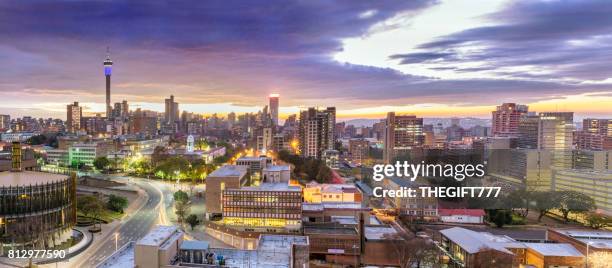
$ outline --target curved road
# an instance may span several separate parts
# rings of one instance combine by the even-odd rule
[[[152,186],[148,181],[137,179],[132,179],[135,184],[146,192],[149,198],[142,208],[128,218],[119,228],[117,232],[119,233],[118,248],[131,241],[136,241],[143,237],[158,223],[159,215],[159,208],[162,197],[159,190]],[[95,237],[93,242],[97,247],[94,253],[88,252],[85,253],[87,259],[83,262],[79,263],[78,267],[93,267],[112,254],[115,250],[115,238],[113,234],[108,237],[102,237],[103,241],[95,241],[101,237]],[[102,242],[102,246],[97,246]]]

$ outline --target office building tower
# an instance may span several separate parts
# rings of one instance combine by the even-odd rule
[[[5,130],[10,128],[10,115],[0,115],[0,130]]]
[[[524,115],[519,119],[518,132],[518,147],[528,149],[536,149],[538,146],[538,134],[540,117],[534,113],[529,113]]]
[[[528,112],[528,106],[524,105],[519,105],[515,103],[504,103],[501,105],[496,107],[496,111],[492,111],[492,132],[493,136],[514,136],[518,135],[518,128],[520,117]]]
[[[307,157],[313,157],[319,159],[321,159],[323,151],[328,150],[333,150],[335,143],[335,118],[336,114],[335,107],[329,107],[325,110],[320,110],[311,107],[307,110],[300,113],[299,129],[300,143],[300,151],[302,156]]]
[[[111,79],[112,67],[113,63],[111,59],[110,58],[110,53],[108,49],[107,50],[107,56],[103,63],[104,67],[104,72],[106,80],[106,118],[110,118],[112,114],[111,99]]]
[[[582,130],[583,131],[589,133],[597,134],[612,137],[612,119],[598,119],[586,118],[588,119],[583,119]]]
[[[75,102],[72,104],[67,105],[67,118],[66,125],[68,132],[74,133],[75,132],[81,129],[82,107],[79,106],[78,102]]]
[[[279,94],[270,94],[269,99],[269,107],[271,120],[273,125],[276,126],[278,125],[279,101]]]
[[[545,113],[540,113],[540,120],[538,126],[538,149],[551,151],[553,156],[552,165],[557,168],[567,168],[571,167],[571,153],[573,141],[573,132],[574,128],[573,121],[573,112],[547,112]]]
[[[172,94],[169,99],[165,99],[165,115],[164,113],[165,119],[165,123],[169,125],[174,125],[178,119],[179,117],[179,112],[178,103],[174,101],[174,97]]]
[[[383,156],[385,163],[389,163],[396,157],[408,153],[415,147],[421,147],[424,143],[425,137],[423,133],[423,119],[412,115],[397,115],[393,112],[389,112],[387,115],[385,130],[384,149]]]
[[[125,118],[129,117],[129,106],[127,100],[123,100],[121,104],[121,116]]]

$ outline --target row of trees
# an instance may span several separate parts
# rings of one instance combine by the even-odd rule
[[[278,153],[278,159],[279,159],[294,166],[293,171],[294,177],[298,178],[302,178],[308,181],[314,180],[320,183],[328,183],[332,181],[333,175],[332,170],[321,160],[316,159],[312,158],[304,158],[298,155],[292,154],[289,151],[283,150]]]
[[[105,209],[121,213],[123,213],[125,208],[127,208],[128,204],[128,200],[124,197],[110,194],[108,197],[107,201],[105,202],[93,195],[89,195],[79,196],[77,200],[77,208],[84,216],[92,219],[94,224],[94,230],[96,226],[96,223],[100,223],[100,217],[105,211]]]
[[[559,211],[565,223],[570,221],[570,215],[574,215],[576,220],[583,215],[586,224],[594,228],[603,228],[608,226],[612,226],[612,219],[602,214],[593,212],[597,209],[594,199],[586,194],[574,191],[535,191],[517,190],[498,200],[495,206],[498,208],[486,210],[490,221],[501,227],[512,222],[512,215],[517,215],[524,218],[528,215],[529,211],[536,211],[538,215],[537,219],[539,223],[543,217],[553,211]]]

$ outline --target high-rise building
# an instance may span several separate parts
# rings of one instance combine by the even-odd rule
[[[538,146],[538,133],[539,127],[540,117],[534,113],[529,113],[524,115],[519,119],[518,134],[518,147],[526,149],[536,149]]]
[[[125,118],[129,117],[129,106],[127,100],[123,100],[121,104],[121,116]]]
[[[279,102],[279,94],[270,94],[269,97],[269,106],[270,114],[273,126],[277,126],[278,124]]]
[[[300,148],[301,155],[305,157],[312,157],[320,159],[324,150],[333,150],[335,143],[335,120],[336,112],[335,107],[329,107],[325,110],[320,110],[311,107],[307,110],[301,111],[299,124]]]
[[[524,105],[519,105],[515,103],[504,103],[501,105],[496,107],[496,111],[492,111],[492,132],[493,136],[514,136],[518,135],[518,131],[519,121],[522,115],[526,114],[528,111],[528,106]]]
[[[610,137],[612,137],[612,119],[598,119],[586,118],[588,119],[583,119],[583,131],[590,133],[602,135]]]
[[[571,153],[573,141],[573,132],[574,128],[573,121],[573,112],[545,112],[539,114],[540,118],[538,128],[538,149],[551,151],[553,156],[552,159],[552,166],[559,168],[567,168],[571,167]]]
[[[68,132],[74,133],[75,132],[81,129],[82,107],[79,106],[78,102],[75,102],[72,104],[67,105],[67,118],[66,125]]]
[[[0,115],[0,130],[10,129],[10,115]]]
[[[391,162],[395,157],[405,153],[409,153],[410,150],[416,147],[421,147],[424,143],[425,138],[423,132],[423,119],[412,115],[397,115],[393,112],[389,112],[387,116],[385,128],[384,151],[383,156],[385,163]]]
[[[111,79],[112,67],[113,63],[111,59],[110,58],[110,53],[108,49],[107,50],[107,56],[103,63],[104,67],[104,72],[106,80],[106,117],[109,118],[112,116],[111,97]]]
[[[169,125],[174,125],[177,120],[178,120],[179,116],[179,112],[178,103],[174,101],[174,97],[172,94],[169,99],[165,99],[165,115],[164,113],[165,119],[165,123]]]

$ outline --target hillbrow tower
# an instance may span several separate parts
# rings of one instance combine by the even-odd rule
[[[104,67],[104,72],[106,79],[106,116],[109,120],[110,118],[112,113],[111,98],[111,79],[112,67],[113,63],[111,59],[110,58],[110,51],[108,47],[107,49],[107,56],[103,63]]]

